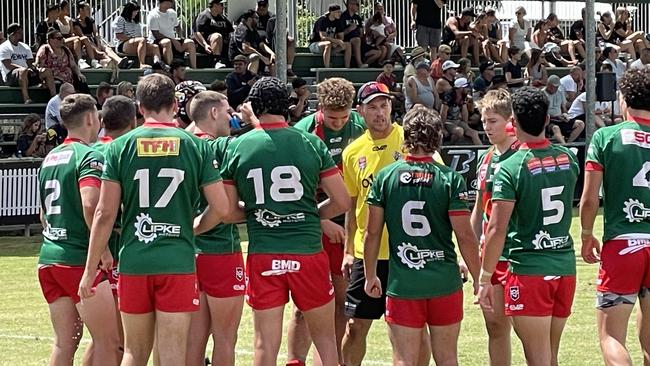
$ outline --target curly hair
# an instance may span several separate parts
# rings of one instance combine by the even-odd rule
[[[490,110],[498,114],[507,119],[512,115],[512,101],[510,93],[505,89],[495,89],[487,92],[481,100],[477,102],[477,107],[481,114],[488,110]]]
[[[513,114],[517,121],[519,128],[530,135],[537,136],[543,132],[545,128],[549,103],[548,99],[542,90],[534,87],[526,86],[515,91],[512,95],[512,106]]]
[[[288,116],[289,106],[289,94],[286,85],[276,78],[272,77],[263,77],[257,81],[250,90],[248,99],[251,103],[254,114],[259,117],[264,114],[278,115],[286,117]]]
[[[650,69],[646,68],[639,69],[632,69],[627,71],[622,78],[620,82],[619,88],[628,107],[634,109],[650,111],[650,105],[647,100],[650,100]]]
[[[347,110],[351,108],[353,104],[355,96],[355,90],[353,84],[349,81],[342,78],[334,77],[325,80],[318,84],[317,91],[319,104],[322,109],[324,109],[336,111]]]
[[[442,122],[439,114],[434,110],[419,104],[417,104],[406,113],[403,123],[404,135],[404,139],[403,146],[410,152],[414,152],[420,148],[427,153],[432,153],[438,150],[442,142]]]

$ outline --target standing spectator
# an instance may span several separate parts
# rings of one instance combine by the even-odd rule
[[[90,65],[87,64],[86,60],[82,59],[82,39],[74,34],[73,30],[72,19],[70,16],[70,6],[68,0],[63,0],[59,3],[60,7],[59,15],[56,21],[59,29],[64,37],[64,42],[67,47],[73,50],[79,65],[83,69],[90,68]],[[47,41],[46,38],[44,43]]]
[[[18,157],[30,157],[43,158],[47,154],[46,147],[46,134],[41,129],[41,117],[37,114],[32,113],[25,117],[20,131],[17,135],[16,145]]]
[[[523,86],[526,80],[523,75],[522,68],[519,64],[520,59],[521,61],[522,54],[518,47],[511,47],[508,51],[509,60],[503,67],[503,74],[505,75],[507,83],[509,88],[518,88]]]
[[[411,6],[410,10],[411,18],[411,30],[416,31],[416,41],[419,46],[429,50],[431,60],[436,59],[438,46],[440,46],[442,37],[442,9],[445,8],[445,3],[441,0],[411,0]]]
[[[236,110],[244,101],[248,96],[250,89],[257,80],[256,76],[247,69],[248,58],[243,55],[236,55],[233,61],[234,71],[227,75],[225,80],[228,91],[228,101],[231,107]]]
[[[60,114],[60,106],[63,99],[67,96],[75,93],[74,86],[69,83],[63,83],[60,88],[58,94],[54,96],[48,101],[45,112],[45,128],[48,129],[57,124],[61,124],[62,122]]]
[[[385,14],[385,9],[381,1],[377,0],[374,4],[374,12],[375,14],[379,13],[382,19],[382,21],[385,27],[385,32],[386,40],[388,47],[388,52],[386,56],[388,58],[392,58],[399,62],[404,66],[406,65],[406,62],[402,46],[396,44],[397,31],[397,27],[393,19]],[[366,28],[370,27],[369,26],[369,19],[366,23]]]
[[[171,77],[175,84],[176,86],[184,81],[186,81],[185,76],[186,71],[186,67],[184,63],[179,61],[173,61],[170,66],[170,71]]]
[[[414,105],[419,104],[423,105],[431,109],[439,109],[440,102],[437,95],[435,83],[428,73],[429,66],[426,62],[422,62],[417,66],[416,75],[409,79],[406,84],[406,96],[405,107],[408,112]]]
[[[487,92],[492,86],[492,82],[495,75],[495,63],[491,61],[481,63],[479,69],[480,75],[474,80],[473,87],[473,98],[474,102],[478,102]]]
[[[528,49],[531,36],[531,32],[532,28],[530,20],[524,19],[527,13],[523,6],[518,6],[515,10],[516,19],[512,21],[511,25],[509,29],[509,34],[510,48],[517,47],[519,51],[523,51]]]
[[[629,68],[634,69],[648,67],[649,64],[650,66],[650,48],[645,48],[641,51],[640,58],[631,63]]]
[[[560,79],[557,75],[551,75],[546,86],[543,90],[549,102],[548,117],[549,115],[549,124],[547,128],[547,135],[551,136],[560,143],[573,142],[578,138],[584,129],[585,125],[583,121],[578,120],[574,121],[569,121],[564,114],[567,112],[566,103],[566,98],[560,87],[561,84]]]
[[[35,40],[36,42],[35,47],[36,49],[47,42],[46,36],[50,28],[53,28],[60,31],[57,21],[56,21],[59,16],[60,12],[60,5],[57,3],[52,3],[46,6],[46,18],[42,21],[37,24],[35,31]]]
[[[98,86],[96,93],[95,98],[97,102],[97,110],[101,110],[106,100],[114,95],[114,90],[111,84],[105,82],[101,82]]]
[[[472,91],[466,78],[459,78],[454,81],[453,88],[445,93],[442,98],[442,104],[440,112],[441,119],[446,131],[445,135],[449,137],[452,144],[462,141],[465,136],[469,137],[474,145],[483,145],[476,130],[472,129],[468,124],[469,114],[467,102],[468,102],[468,94]]]
[[[526,66],[524,77],[530,80],[530,85],[534,87],[541,87],[547,84],[548,76],[546,69],[546,62],[544,52],[540,49],[535,48],[531,50],[531,56]]]
[[[52,71],[42,65],[35,66],[33,54],[28,45],[22,42],[23,38],[22,27],[19,23],[11,23],[6,30],[7,40],[0,45],[0,70],[4,81],[6,85],[20,87],[24,103],[28,104],[32,103],[28,93],[28,87],[41,84],[43,81],[47,86],[51,96],[57,95],[54,82],[54,77]]]
[[[192,37],[197,45],[197,52],[213,55],[216,60],[215,68],[219,69],[226,66],[225,62],[228,60],[228,47],[224,47],[224,44],[229,46],[230,36],[234,29],[233,25],[224,13],[224,0],[211,0],[208,4],[208,8],[199,13],[194,22],[194,32]]]
[[[582,76],[583,72],[581,68],[577,66],[573,66],[570,70],[569,74],[564,76],[560,80],[562,89],[565,94],[568,103],[571,104],[574,100],[583,87],[583,83]]]
[[[442,43],[451,46],[453,49],[458,47],[462,58],[466,58],[470,47],[472,48],[472,58],[475,65],[479,65],[480,44],[483,40],[484,36],[480,34],[477,30],[470,28],[472,21],[476,16],[473,7],[467,7],[462,10],[460,17],[452,16],[448,18],[443,29]]]
[[[616,75],[617,84],[623,76],[626,70],[626,64],[618,58],[619,54],[615,48],[611,47],[605,47],[602,53],[601,58],[602,63],[611,65],[613,71]]]
[[[363,19],[358,15],[359,7],[358,0],[346,0],[346,11],[342,14],[340,19],[343,24],[344,28],[343,32],[344,36],[343,41],[351,44],[352,53],[355,59],[357,66],[361,68],[367,68],[369,64],[362,62],[362,44],[368,44],[361,41],[364,39],[364,26]],[[373,60],[372,63],[378,60],[376,55]],[[371,50],[363,49],[364,54]]]
[[[309,107],[308,99],[310,98],[311,94],[307,86],[307,82],[303,79],[298,77],[291,81],[293,90],[289,96],[289,108],[290,124],[294,124],[302,119],[302,118],[307,116]]]
[[[151,67],[145,63],[146,56],[152,56],[154,63],[161,61],[161,56],[159,46],[154,44],[148,43],[146,38],[142,37],[142,30],[140,20],[141,9],[139,4],[134,1],[130,1],[124,5],[121,13],[112,25],[115,38],[116,49],[118,52],[133,56],[137,56],[141,67]]]
[[[450,60],[443,62],[442,69],[443,73],[440,79],[436,80],[436,90],[440,98],[440,99],[449,91],[453,88],[458,68],[461,66]]]
[[[569,55],[571,61],[577,61],[576,54],[576,50],[582,59],[586,59],[586,52],[584,46],[584,42],[577,40],[566,39],[564,34],[559,27],[559,19],[555,13],[550,13],[546,18],[550,26],[548,30],[549,36],[549,41],[552,42],[561,47],[561,51]]]
[[[133,100],[135,96],[135,89],[133,85],[133,84],[128,81],[121,81],[116,87],[116,95],[124,96],[128,98]]]
[[[450,59],[452,49],[449,45],[443,44],[438,47],[437,58],[432,61],[430,71],[430,76],[436,81],[441,78],[443,73],[442,66],[444,63]]]
[[[262,71],[265,66],[269,66],[271,73],[274,73],[275,58],[275,54],[263,40],[257,30],[257,26],[258,16],[254,10],[248,10],[242,17],[240,24],[236,27],[230,42],[229,56],[233,60],[238,55],[243,55],[249,58],[248,70],[254,74],[258,74],[261,64],[263,64]]]
[[[147,19],[147,27],[149,31],[148,41],[159,46],[162,54],[164,55],[165,63],[170,64],[174,54],[183,58],[186,51],[189,55],[190,67],[196,70],[196,47],[194,41],[190,39],[177,38],[177,34],[180,30],[180,24],[176,12],[173,8],[173,0],[158,0],[159,6],[149,11]]]
[[[351,60],[351,44],[343,41],[344,37],[344,27],[340,20],[342,14],[340,5],[333,4],[328,7],[328,12],[321,16],[314,24],[309,47],[310,51],[314,54],[322,54],[325,68],[329,68],[330,66],[332,52],[344,52],[344,64],[345,68],[350,68]]]
[[[85,83],[86,79],[75,61],[74,56],[70,50],[63,45],[64,38],[60,31],[53,30],[49,32],[47,36],[48,42],[40,47],[36,56],[36,64],[39,68],[51,70],[52,76],[56,80],[73,84],[77,92],[89,94],[90,92],[87,84]],[[54,88],[52,88],[52,95],[56,94]]]
[[[416,65],[425,60],[426,51],[422,47],[418,46],[412,49],[410,57],[405,67],[404,72],[403,81],[403,85],[405,85],[408,78],[415,75],[416,71]]]

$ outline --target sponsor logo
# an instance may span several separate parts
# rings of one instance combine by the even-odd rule
[[[560,170],[569,170],[570,168],[570,159],[568,155],[566,154],[561,154],[555,157],[555,158],[557,165]]]
[[[374,180],[373,174],[372,174],[368,177],[363,179],[362,182],[362,187],[364,188],[368,188],[373,185],[372,184]]]
[[[244,291],[245,289],[245,285],[233,285],[233,290],[238,291]]]
[[[634,253],[639,251],[647,247],[650,247],[650,239],[628,239],[627,242],[628,246],[625,248],[619,251],[618,255],[624,255]]]
[[[518,286],[511,286],[509,289],[509,295],[512,301],[518,301],[520,298],[520,291]]]
[[[549,173],[555,172],[556,168],[556,162],[553,156],[547,156],[542,159],[542,165],[545,171]]]
[[[470,171],[472,167],[471,164],[476,158],[477,154],[477,151],[466,149],[461,149],[457,150],[447,150],[447,155],[452,158],[449,167],[460,174],[464,174]]]
[[[283,224],[290,223],[305,222],[305,213],[295,213],[283,215],[279,214],[267,209],[257,209],[255,213],[256,221],[260,223],[263,226],[272,228],[273,227],[277,227]]]
[[[503,181],[495,181],[493,187],[493,193],[502,192]]]
[[[330,139],[329,142],[332,143],[338,143],[342,142],[342,137],[338,136],[340,137],[335,137]]]
[[[199,299],[193,299],[192,301],[193,305],[198,306],[200,305],[200,303]]]
[[[509,305],[509,310],[512,311],[520,311],[524,309],[524,304],[520,304],[512,305],[513,304]]]
[[[331,156],[336,156],[341,154],[343,150],[342,148],[333,148],[328,150]]]
[[[542,165],[543,167],[542,161],[538,158],[536,157],[532,157],[534,158],[529,159],[527,163],[527,165],[528,169],[532,175],[536,175],[542,173]]]
[[[640,222],[644,220],[650,216],[650,209],[646,208],[645,205],[636,199],[629,199],[628,201],[624,202],[624,206],[623,211],[626,215],[626,217],[630,223]]]
[[[367,164],[367,160],[365,156],[361,156],[363,157],[359,157],[358,161],[358,165],[360,170],[364,170],[365,169]]]
[[[570,236],[551,237],[549,233],[545,231],[541,231],[535,235],[535,239],[532,241],[535,250],[543,250],[550,249],[552,250],[557,249],[561,249],[567,246],[569,242]]]
[[[379,146],[373,146],[372,151],[382,151],[386,149],[387,147],[387,145],[381,145]]]
[[[444,252],[427,249],[419,249],[410,243],[403,243],[398,246],[398,251],[397,256],[401,259],[402,263],[406,264],[409,268],[418,270],[424,268],[424,266],[427,262],[434,261],[444,260]]]
[[[98,161],[94,160],[96,161],[91,161],[89,164],[90,169],[93,169],[99,171],[103,171],[104,167],[103,163],[100,161]]]
[[[282,275],[288,273],[292,273],[299,272],[302,264],[298,261],[292,260],[272,260],[271,265],[271,269],[261,273],[262,276],[271,276]]]
[[[393,157],[395,161],[400,160],[402,157],[401,153],[397,151],[396,150],[393,154]]]
[[[411,171],[399,171],[399,186],[413,186],[432,187],[433,173],[428,171],[422,171],[415,170]]]
[[[136,230],[135,234],[138,238],[138,240],[147,244],[153,242],[158,236],[175,237],[179,237],[180,235],[181,226],[168,223],[154,223],[148,214],[142,213],[136,217],[136,221],[134,225]]]
[[[215,159],[214,158],[212,162],[214,169],[219,169],[219,162]]]
[[[622,129],[621,132],[622,145],[635,145],[646,149],[650,148],[650,133],[646,132],[629,129]]]
[[[68,150],[64,151],[48,154],[40,167],[50,167],[59,165],[68,164],[74,152],[73,150]]]
[[[68,238],[67,235],[67,229],[63,228],[53,228],[49,222],[47,222],[45,227],[42,233],[43,236],[52,241],[62,240],[66,240]]]
[[[458,198],[461,200],[465,201],[469,201],[470,199],[470,193],[466,191],[465,192],[461,192],[458,194]]]
[[[176,137],[160,137],[156,138],[137,138],[137,156],[142,157],[178,156],[180,151],[180,138]]]
[[[235,276],[238,281],[242,281],[244,278],[244,271],[243,267],[236,267],[235,270]]]

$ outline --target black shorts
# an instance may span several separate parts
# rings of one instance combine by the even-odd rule
[[[178,51],[172,44],[172,52],[174,56],[179,57],[184,57],[185,51]],[[164,39],[157,39],[152,43],[159,46],[162,54],[162,48],[159,43]],[[176,38],[176,41],[180,42],[182,44],[184,43],[185,39],[183,38]]]
[[[381,282],[383,290],[381,298],[373,298],[367,295],[364,290],[365,282],[365,278],[363,260],[355,258],[352,266],[350,282],[346,295],[345,308],[345,315],[351,318],[368,319],[380,319],[385,312],[386,296],[386,289],[388,281],[388,260],[377,260],[377,275]]]
[[[559,120],[555,120],[551,118],[547,129],[547,133],[552,137],[552,126],[554,125],[559,127],[561,134],[565,137],[569,137],[573,130],[575,123],[575,121],[580,120],[585,121],[585,115],[580,115],[575,118],[565,121]]]
[[[124,42],[120,42],[117,46],[116,49],[118,53],[124,53],[124,44],[128,41],[122,41]]]
[[[14,87],[19,86],[20,80],[19,73],[19,69],[16,68],[7,73],[6,80],[6,85]],[[28,78],[28,86],[35,86],[41,84],[41,79],[38,72],[30,68],[27,72],[29,73]]]

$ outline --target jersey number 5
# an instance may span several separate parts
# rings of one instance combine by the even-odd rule
[[[552,200],[553,196],[561,195],[565,186],[557,186],[555,187],[546,188],[541,190],[542,208],[544,212],[551,211],[556,211],[556,213],[551,216],[545,217],[543,219],[543,225],[548,225],[555,224],[559,223],[562,219],[564,214],[564,203],[561,199]]]
[[[277,202],[284,202],[297,201],[301,199],[304,191],[301,182],[301,175],[299,170],[294,166],[277,166],[271,170],[270,179],[271,177],[271,185],[269,191],[271,199]],[[250,170],[247,176],[248,179],[252,179],[256,198],[256,204],[265,204],[265,195],[263,173],[262,168],[256,168]]]
[[[163,193],[154,206],[156,208],[163,208],[167,206],[181,183],[184,179],[184,171],[182,170],[170,168],[161,168],[157,176],[159,178],[171,178],[171,181]],[[135,172],[134,180],[139,181],[139,208],[150,208],[150,194],[149,169],[140,169]]]
[[[414,237],[420,237],[429,235],[431,232],[430,224],[426,216],[413,213],[414,210],[424,210],[425,201],[407,201],[404,205],[401,211],[402,223],[403,231],[408,235]]]

